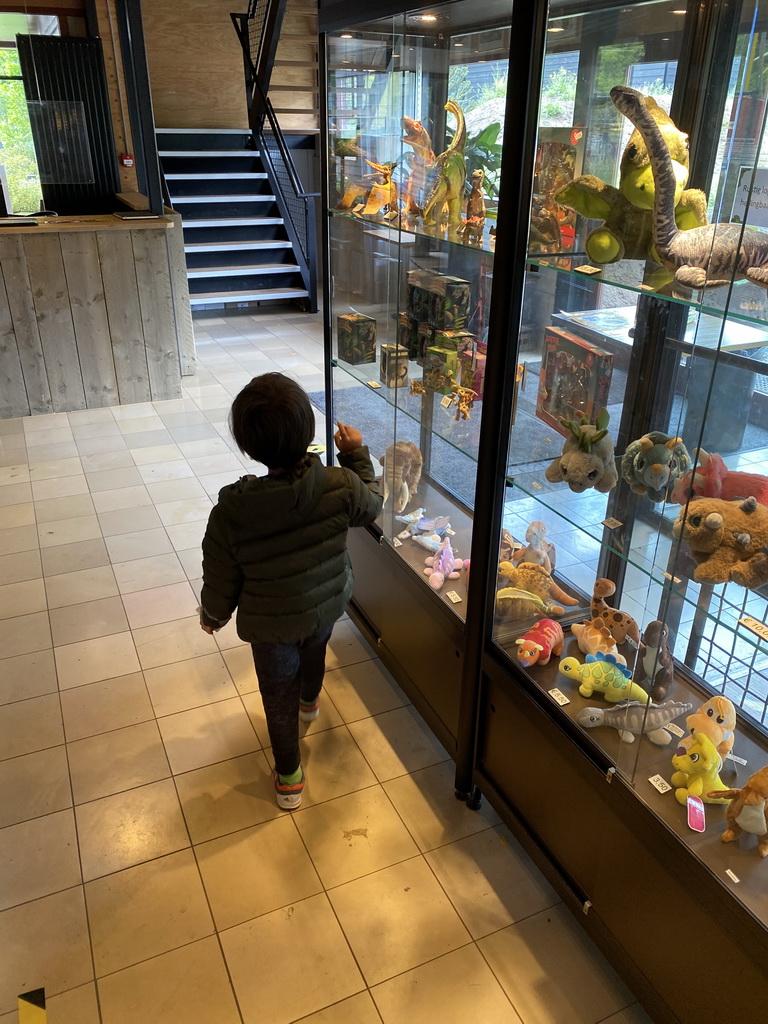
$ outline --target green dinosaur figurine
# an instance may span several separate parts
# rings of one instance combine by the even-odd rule
[[[466,141],[466,127],[462,110],[454,101],[449,99],[444,108],[456,118],[457,124],[453,138],[447,149],[437,157],[430,175],[431,187],[423,211],[423,224],[425,228],[440,230],[444,206],[448,206],[448,233],[458,238],[458,232],[462,225],[462,207],[464,198],[466,175],[464,152]]]
[[[598,264],[615,262],[624,258],[660,261],[653,245],[653,207],[655,192],[653,173],[647,146],[639,130],[634,129],[623,152],[620,167],[620,185],[618,189],[592,175],[583,175],[564,186],[555,195],[555,200],[589,219],[598,219],[604,222],[588,235],[585,247],[591,261]],[[669,116],[652,97],[644,97],[645,106],[658,126],[671,159],[675,176],[675,219],[678,228],[684,231],[707,224],[706,197],[699,189],[686,189],[689,171],[688,136],[679,130]]]
[[[580,680],[579,693],[585,697],[591,697],[595,691],[603,693],[607,701],[611,703],[626,700],[634,700],[646,705],[650,700],[649,695],[638,685],[631,681],[631,670],[618,663],[614,655],[599,653],[595,655],[587,655],[586,663],[582,664],[574,656],[561,659],[558,668],[559,673]]]

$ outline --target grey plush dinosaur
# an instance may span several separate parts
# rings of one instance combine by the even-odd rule
[[[660,262],[675,274],[675,282],[688,288],[710,288],[730,285],[732,278],[745,278],[768,289],[768,236],[738,224],[718,223],[683,231],[678,230],[675,219],[675,179],[672,163],[662,135],[655,121],[647,109],[642,94],[626,86],[614,86],[609,93],[614,105],[637,128],[646,144],[651,163],[655,185],[655,197],[653,213],[653,235]]]

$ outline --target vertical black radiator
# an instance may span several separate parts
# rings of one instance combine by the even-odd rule
[[[37,35],[17,35],[17,45],[45,207],[61,215],[108,213],[115,209],[115,194],[120,188],[101,40]]]

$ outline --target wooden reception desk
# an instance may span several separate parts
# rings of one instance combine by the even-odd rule
[[[36,226],[0,227],[0,418],[177,398],[181,393],[181,377],[195,370],[194,341],[185,266],[180,215],[171,213],[158,219],[126,221],[110,215],[39,218]]]

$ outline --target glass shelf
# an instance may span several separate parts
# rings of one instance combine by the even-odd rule
[[[379,234],[383,240],[391,240],[394,235],[402,246],[414,245],[418,239],[426,239],[432,242],[478,253],[494,254],[495,238],[490,235],[490,229],[496,225],[496,210],[489,207],[486,218],[482,245],[470,244],[458,238],[447,237],[447,230],[443,229],[440,233],[402,227],[398,224],[381,221],[370,220],[347,211],[330,208],[326,212],[333,218],[342,218],[356,222],[370,234]]]
[[[729,322],[768,328],[768,300],[765,289],[745,280],[735,281],[731,287],[715,288],[692,292],[688,297],[672,294],[671,275],[660,266],[642,261],[625,260],[601,266],[598,273],[585,274],[579,267],[593,266],[585,255],[529,255],[526,262],[529,268],[536,268],[616,288],[628,293],[653,296],[689,308],[692,312],[716,318],[720,322],[727,316]],[[739,347],[744,348],[758,345],[758,338],[754,338]],[[761,344],[768,344],[768,334],[764,334]]]

